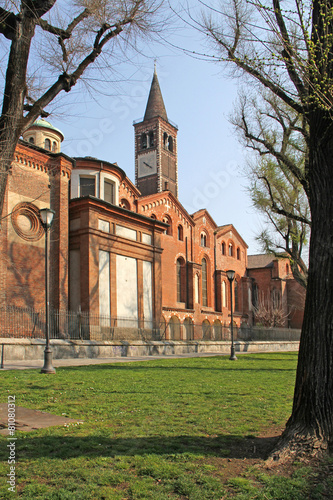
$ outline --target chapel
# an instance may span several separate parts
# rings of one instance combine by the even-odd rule
[[[213,333],[230,324],[230,283],[225,272],[231,269],[236,272],[232,283],[233,299],[233,318],[236,325],[251,325],[255,322],[254,311],[261,296],[275,297],[285,314],[285,326],[299,328],[302,322],[304,295],[291,274],[288,259],[276,259],[271,256],[248,256],[248,246],[229,219],[216,222],[205,208],[189,214],[178,198],[178,129],[168,116],[155,69],[143,119],[134,123],[135,184],[128,178],[125,171],[115,163],[91,157],[70,157],[61,152],[62,132],[43,119],[37,120],[24,134],[18,145],[9,178],[0,233],[1,254],[0,265],[0,304],[39,311],[45,306],[44,232],[39,216],[39,210],[48,206],[56,212],[50,235],[50,307],[54,310],[82,311],[99,316],[104,325],[133,323],[144,329],[156,325],[165,325],[166,338],[195,339],[195,325]]]

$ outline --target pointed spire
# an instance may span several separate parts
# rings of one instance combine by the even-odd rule
[[[159,116],[165,120],[168,121],[167,115],[163,99],[158,80],[156,69],[156,62],[155,60],[154,69],[154,73],[152,81],[151,86],[144,117],[144,120],[148,120],[155,117]]]

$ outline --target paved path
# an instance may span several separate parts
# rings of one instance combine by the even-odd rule
[[[79,366],[125,362],[145,361],[161,359],[188,358],[199,357],[226,356],[226,354],[218,353],[187,353],[189,354],[169,355],[164,355],[144,356],[136,357],[132,356],[128,357],[98,358],[80,358],[58,359],[53,359],[53,367]],[[4,362],[4,370],[23,369],[41,369],[43,365],[43,360],[26,360],[22,361],[12,361]]]
[[[18,406],[15,406],[15,425],[15,430],[28,431],[54,426],[59,426],[82,423],[84,422],[79,419],[72,419],[64,416],[64,414],[60,416],[37,410],[30,409]],[[9,437],[8,424],[8,404],[0,404],[0,434]]]

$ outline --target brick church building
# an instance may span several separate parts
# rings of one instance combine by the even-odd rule
[[[1,225],[0,304],[38,310],[44,308],[44,232],[39,217],[40,208],[51,207],[56,213],[50,236],[50,303],[52,309],[83,311],[120,321],[128,319],[147,327],[153,322],[173,325],[173,331],[183,324],[186,328],[196,324],[217,329],[230,323],[230,290],[226,272],[230,268],[236,272],[233,284],[235,324],[254,324],[253,307],[260,293],[277,293],[285,314],[285,326],[301,327],[304,295],[291,275],[287,259],[274,260],[271,256],[248,256],[246,242],[231,223],[218,225],[204,208],[190,215],[178,199],[177,127],[169,121],[155,70],[143,120],[135,123],[135,186],[118,165],[90,157],[70,158],[61,152],[62,133],[43,119],[38,120],[24,134],[18,145],[10,174]]]

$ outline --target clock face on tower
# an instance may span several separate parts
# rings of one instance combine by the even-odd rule
[[[138,159],[138,177],[143,177],[151,175],[156,173],[157,172],[156,151],[152,151],[144,154],[141,154]]]

